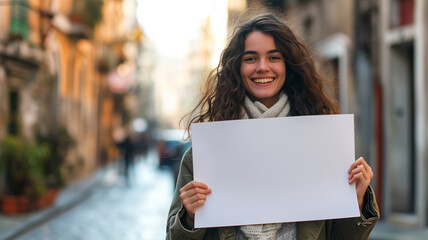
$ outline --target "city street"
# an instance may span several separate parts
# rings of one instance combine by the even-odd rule
[[[108,167],[103,176],[101,187],[97,188],[90,197],[67,211],[47,221],[16,239],[21,240],[121,240],[156,240],[165,239],[165,224],[173,190],[173,178],[170,170],[158,168],[157,155],[153,152],[145,158],[138,159],[134,169],[131,184],[127,185],[118,165]],[[428,232],[424,229],[406,229],[380,222],[376,226],[369,239],[404,239],[413,240],[426,239]]]
[[[93,240],[121,240],[125,239],[152,240],[165,239],[165,226],[173,189],[173,179],[171,173],[167,170],[157,168],[156,154],[150,154],[145,158],[138,159],[131,178],[131,182],[128,187],[118,165],[107,170],[101,186],[89,198],[61,215],[57,216],[18,238],[20,240],[84,240],[88,239]]]

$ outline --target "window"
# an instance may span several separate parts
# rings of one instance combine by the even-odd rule
[[[15,1],[11,1],[11,16],[10,25],[9,36],[12,38],[16,38],[21,39],[28,40],[29,27],[28,24],[28,5],[27,0],[13,0]]]
[[[19,93],[16,91],[10,91],[9,94],[9,113],[8,130],[9,134],[14,135],[18,135],[19,130],[18,126],[19,126],[18,122],[19,110]]]
[[[403,26],[411,24],[414,22],[414,13],[415,1],[413,0],[392,0],[390,4],[390,26],[393,27]]]

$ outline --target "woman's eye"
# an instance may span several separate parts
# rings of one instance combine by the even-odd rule
[[[282,58],[279,56],[273,56],[269,58],[272,60],[279,60]]]
[[[245,60],[244,61],[248,62],[253,61],[255,61],[255,57],[247,57],[243,59]]]

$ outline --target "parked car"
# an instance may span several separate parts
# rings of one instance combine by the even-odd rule
[[[161,131],[157,145],[157,147],[159,158],[159,167],[166,167],[171,169],[174,175],[174,179],[176,180],[179,170],[182,156],[185,152],[191,145],[191,140],[184,140],[185,133],[184,130],[170,129],[166,130]]]
[[[157,146],[159,158],[159,163],[160,167],[167,166],[171,166],[175,164],[175,162],[180,160],[183,153],[183,145],[187,145],[185,144],[189,142],[183,140],[184,135],[184,131],[173,129],[170,129],[161,131]]]

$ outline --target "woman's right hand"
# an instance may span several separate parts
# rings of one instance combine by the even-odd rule
[[[194,225],[194,218],[196,209],[204,204],[207,198],[207,195],[211,193],[211,189],[205,184],[200,182],[192,181],[180,189],[180,198],[186,210],[186,222],[189,228],[193,229]]]

